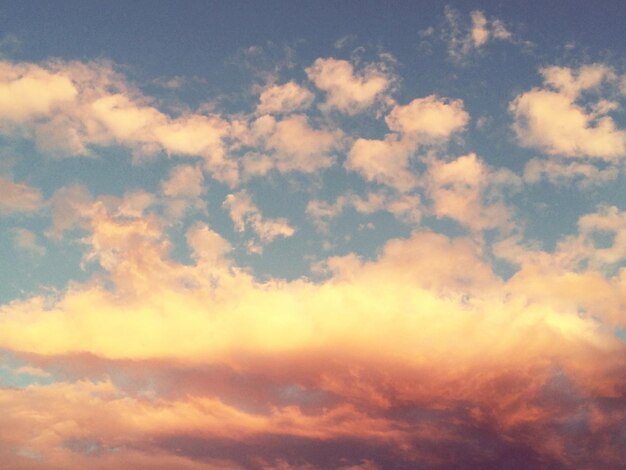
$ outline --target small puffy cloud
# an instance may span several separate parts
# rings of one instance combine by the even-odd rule
[[[484,15],[481,11],[472,11],[471,14],[472,25],[471,32],[471,36],[473,43],[474,47],[478,48],[482,46],[487,42],[489,38],[491,33],[487,28],[488,24],[487,20]]]
[[[52,209],[52,225],[46,233],[53,238],[61,238],[65,231],[73,229],[82,225],[84,215],[92,203],[92,196],[85,186],[75,184],[61,188],[54,193],[50,201]]]
[[[41,192],[37,189],[30,186],[25,183],[17,183],[6,177],[0,176],[0,214],[4,214],[20,212],[32,212],[38,210],[43,204]]]
[[[262,91],[259,98],[259,103],[257,107],[257,113],[262,114],[285,114],[306,109],[311,105],[314,99],[314,95],[311,91],[291,81],[281,85],[273,85],[269,86]]]
[[[578,221],[579,232],[577,236],[567,238],[559,245],[558,249],[577,254],[573,257],[579,262],[586,261],[592,266],[600,268],[609,267],[626,260],[626,212],[620,211],[616,206],[600,205],[595,212],[581,216]]]
[[[201,197],[206,190],[204,183],[204,175],[201,167],[192,165],[179,165],[172,169],[168,178],[161,183],[161,192],[167,199],[165,203],[169,215],[177,219],[182,217],[189,207],[193,207],[200,209],[204,209],[206,204]]]
[[[546,180],[553,184],[560,185],[568,185],[572,183],[576,184],[579,188],[588,188],[597,185],[601,185],[610,181],[614,180],[618,177],[619,171],[616,166],[609,165],[604,168],[600,168],[592,163],[580,161],[569,161],[557,158],[549,159],[541,159],[535,158],[528,161],[524,168],[524,180],[531,184]]]
[[[465,111],[462,100],[449,100],[432,95],[427,97],[415,99],[408,104],[395,106],[385,119],[390,130],[415,138],[421,143],[428,143],[448,140],[451,135],[463,129],[469,121],[469,114]]]
[[[544,68],[539,71],[544,78],[545,84],[574,99],[575,99],[584,91],[596,89],[605,81],[611,81],[615,79],[615,72],[609,67],[604,64],[598,63],[581,66],[577,71],[567,67],[553,66]]]
[[[470,22],[463,18],[459,11],[447,5],[444,12],[447,25],[442,32],[442,37],[447,43],[448,55],[451,60],[457,63],[462,63],[471,55],[479,51],[492,41],[513,41],[513,35],[506,27],[503,21],[496,18],[488,19],[483,12],[479,10],[475,10],[470,13]]]
[[[508,170],[491,168],[478,158],[475,154],[471,153],[449,162],[438,160],[431,160],[425,179],[428,194],[433,200],[433,213],[438,217],[448,217],[473,230],[478,231],[493,228],[509,230],[514,226],[511,210],[503,201],[503,191],[504,187],[510,190],[521,187],[521,179]]]
[[[193,258],[200,264],[209,264],[213,266],[228,266],[230,263],[225,259],[225,255],[232,250],[230,243],[205,224],[197,223],[187,231],[186,236],[187,243],[191,250]]]
[[[242,126],[237,136],[241,145],[265,150],[264,154],[253,153],[244,159],[244,166],[250,174],[263,174],[269,171],[270,166],[283,173],[294,172],[312,173],[330,166],[336,161],[332,153],[342,147],[343,134],[340,130],[316,129],[310,125],[307,116],[298,114],[289,116],[279,120],[269,115],[262,116],[253,121],[249,126]]]
[[[41,256],[46,255],[46,248],[39,243],[38,240],[37,235],[31,231],[23,228],[18,228],[13,231],[14,238],[13,239],[14,245],[17,249],[32,255]]]
[[[57,111],[62,104],[74,102],[78,91],[70,78],[58,72],[44,68],[34,64],[22,63],[14,64],[3,60],[0,64],[0,120],[20,123],[30,119],[48,115],[53,112]]]
[[[394,79],[384,64],[380,63],[371,64],[356,72],[352,64],[348,61],[331,58],[318,58],[306,71],[309,78],[319,90],[326,92],[326,100],[324,107],[335,108],[344,113],[353,115],[363,111],[371,106],[387,92]]]
[[[271,242],[278,237],[289,237],[293,235],[295,231],[284,218],[265,218],[246,191],[243,190],[236,193],[229,194],[223,204],[228,211],[236,230],[239,232],[245,231],[247,227],[251,228],[258,236],[263,244]]]
[[[373,181],[391,186],[402,192],[407,191],[415,187],[418,181],[410,167],[411,158],[419,146],[443,144],[455,133],[461,131],[469,120],[469,114],[465,111],[461,100],[450,100],[432,95],[427,97],[415,99],[406,105],[396,105],[384,119],[392,132],[387,134],[383,140],[359,138],[354,142],[344,166],[349,170],[360,173],[366,180]]]
[[[333,203],[317,200],[311,200],[307,205],[306,212],[319,229],[325,231],[328,227],[328,222],[350,207],[362,214],[371,214],[382,211],[391,213],[400,221],[410,224],[417,224],[422,218],[422,204],[419,195],[389,193],[384,191],[369,193],[364,197],[349,193],[338,197]]]
[[[415,151],[415,147],[411,142],[404,140],[398,140],[394,135],[390,135],[384,140],[368,139],[360,138],[355,141],[350,150],[345,165],[346,169],[357,172],[367,180],[389,185],[401,191],[406,191],[416,186],[417,180],[409,167],[410,156]]]
[[[599,88],[597,87],[613,73],[606,66],[600,65],[582,67],[577,71],[561,67],[552,67],[541,70],[548,88],[535,88],[516,97],[508,107],[514,118],[513,128],[519,141],[523,146],[540,149],[547,154],[581,158],[586,157],[613,160],[626,155],[626,132],[618,128],[614,120],[605,113],[615,109],[615,105],[605,100],[600,100],[590,111],[577,101],[582,91]]]
[[[148,209],[155,204],[157,199],[155,195],[143,190],[134,190],[125,193],[121,198],[113,197],[111,199],[108,203],[110,207],[117,208],[113,211],[117,217],[138,218],[143,217]],[[107,200],[104,197],[100,199]]]
[[[180,165],[173,168],[170,172],[169,178],[162,183],[162,191],[165,196],[172,197],[198,197],[205,191],[204,182],[204,177],[201,168],[191,165]]]

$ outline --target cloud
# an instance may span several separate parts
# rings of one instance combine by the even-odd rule
[[[424,98],[415,99],[406,105],[396,105],[385,118],[387,125],[392,132],[387,134],[383,140],[358,138],[354,143],[348,155],[345,166],[349,170],[358,172],[368,181],[374,181],[391,186],[402,192],[414,188],[419,181],[410,168],[411,158],[419,146],[443,144],[455,133],[461,131],[469,121],[469,114],[465,111],[461,100],[450,100],[432,95]]]
[[[409,168],[409,159],[416,148],[411,141],[399,140],[392,134],[384,140],[380,140],[359,138],[355,141],[350,150],[345,165],[346,169],[357,172],[367,180],[382,183],[393,187],[401,191],[406,191],[415,187],[417,180]]]
[[[459,11],[447,5],[444,11],[445,18],[447,23],[442,32],[442,37],[447,43],[447,50],[449,58],[454,62],[461,64],[470,56],[477,53],[489,43],[495,41],[514,41],[513,35],[507,28],[502,20],[495,18],[489,20],[481,10],[475,10],[470,13],[470,23],[464,19]]]
[[[258,235],[262,243],[266,244],[271,242],[278,237],[291,237],[295,232],[286,219],[282,218],[264,218],[260,211],[246,191],[242,191],[228,195],[222,205],[228,210],[237,232],[244,232],[248,226]]]
[[[310,82],[283,81],[305,77],[289,55],[289,70],[276,68],[245,113],[219,114],[209,106],[166,112],[157,98],[143,94],[110,63],[53,61],[39,64],[0,62],[0,133],[28,141],[25,147],[61,157],[71,154],[95,157],[103,146],[123,146],[137,164],[158,154],[173,159],[146,167],[138,180],[113,181],[115,193],[105,192],[111,178],[54,188],[55,182],[100,176],[89,159],[82,162],[89,171],[54,175],[77,162],[47,162],[34,176],[55,176],[40,189],[0,176],[1,215],[48,211],[38,225],[8,228],[7,246],[42,256],[54,245],[83,254],[80,277],[61,288],[25,294],[0,306],[0,463],[15,469],[68,468],[294,469],[337,468],[342,470],[412,468],[502,468],[619,468],[626,459],[623,428],[626,421],[626,315],[626,212],[612,202],[580,216],[574,229],[545,246],[523,233],[524,221],[508,199],[527,182],[603,183],[619,176],[624,135],[610,115],[620,110],[619,75],[608,65],[542,68],[543,85],[521,94],[509,104],[520,143],[548,154],[527,161],[523,178],[470,152],[452,152],[471,119],[462,100],[433,95],[397,102],[391,98],[398,82],[384,55],[374,64],[320,57],[305,72]],[[453,59],[461,61],[499,41],[515,41],[503,22],[474,10],[464,24],[449,7]],[[321,233],[297,233],[292,220],[273,212],[268,190],[285,198],[285,182],[309,181],[314,173],[320,186],[296,188],[298,200],[316,191],[304,214]],[[372,226],[369,215],[388,212],[400,222],[363,234],[354,246],[322,260],[314,250],[332,226],[335,240]],[[291,238],[275,259],[247,257],[281,238]],[[210,225],[188,216],[206,216],[208,203],[217,204]],[[45,266],[52,279],[65,276],[65,267]],[[48,222],[49,243],[43,245],[39,229]],[[314,110],[313,84],[325,103]],[[596,186],[593,202],[611,190]],[[30,166],[40,155],[36,152],[18,165]],[[267,261],[278,272],[287,278],[268,275]],[[267,56],[252,46],[247,57]],[[315,259],[311,275],[301,265]],[[126,187],[134,181],[146,187]]]
[[[204,160],[206,169],[218,180],[234,185],[238,178],[237,164],[227,158],[224,140],[229,131],[228,123],[216,115],[206,115],[187,112],[174,118],[151,105],[151,100],[132,87],[124,76],[114,71],[111,64],[104,62],[81,63],[56,61],[43,65],[5,62],[0,63],[0,120],[4,120],[3,132],[23,136],[30,132],[40,150],[59,156],[93,154],[89,147],[116,144],[128,146],[138,158],[161,151],[172,155],[196,157]]]
[[[319,230],[326,231],[330,220],[337,217],[348,208],[352,208],[360,214],[371,214],[382,211],[391,213],[401,221],[410,224],[417,224],[422,218],[422,204],[419,195],[397,194],[381,191],[368,193],[365,198],[351,193],[340,196],[332,203],[319,200],[311,200],[307,205],[306,212],[311,218]]]
[[[535,158],[528,161],[524,168],[524,173],[523,177],[526,182],[533,184],[545,179],[551,183],[562,186],[568,185],[573,183],[582,189],[604,184],[616,179],[618,177],[619,171],[616,166],[611,165],[601,168],[589,162],[574,161],[555,158],[551,159],[541,159]]]
[[[13,448],[29,449],[10,457],[66,465],[77,467],[95,459],[143,458],[156,454],[181,465],[201,463],[248,468],[276,462],[290,448],[300,449],[300,462],[323,466],[322,456],[335,467],[360,464],[363,459],[384,468],[387,462],[449,467],[460,448],[470,463],[484,466],[506,457],[512,439],[524,463],[548,462],[568,468],[581,460],[567,446],[583,449],[586,461],[613,465],[623,457],[622,447],[610,441],[623,417],[624,344],[610,334],[597,314],[621,300],[581,289],[565,303],[558,301],[569,288],[538,291],[525,275],[502,281],[483,258],[480,246],[470,239],[417,230],[409,238],[389,241],[375,260],[365,261],[352,255],[326,260],[332,276],[319,284],[304,280],[258,282],[223,258],[230,246],[207,226],[194,226],[187,236],[194,253],[194,265],[181,265],[167,258],[158,224],[112,218],[97,203],[91,211],[93,234],[86,239],[113,281],[111,288],[97,282],[75,285],[55,300],[34,297],[1,307],[0,346],[19,354],[28,354],[34,366],[46,370],[46,361],[99,375],[99,367],[118,371],[114,379],[65,381],[2,391],[1,407],[9,433],[1,438]],[[611,211],[597,219],[586,219],[580,227],[616,227]],[[595,447],[598,438],[607,439],[609,454]],[[478,448],[464,448],[470,437],[481,442]],[[578,307],[590,308],[589,316],[580,316]],[[346,463],[345,445],[354,450]],[[325,450],[306,454],[307,446]],[[584,427],[568,426],[581,419]],[[601,305],[589,300],[603,298]]]
[[[355,72],[353,65],[345,60],[330,58],[318,58],[310,67],[305,70],[309,78],[319,90],[326,92],[326,101],[323,106],[330,109],[334,108],[349,115],[358,114],[371,106],[378,100],[383,98],[393,82],[393,77],[385,64],[381,63],[370,64],[358,72]]]
[[[626,132],[618,128],[612,118],[605,114],[613,109],[602,101],[591,112],[578,102],[581,92],[598,88],[602,82],[611,76],[609,69],[602,65],[583,66],[575,72],[570,69],[559,67],[542,69],[545,84],[554,89],[544,88],[535,88],[516,97],[508,107],[514,118],[513,128],[521,145],[532,148],[536,148],[550,155],[555,155],[578,158],[588,157],[612,161],[626,155]]]
[[[385,119],[390,130],[416,139],[420,143],[429,143],[447,140],[453,134],[463,129],[469,120],[469,115],[463,108],[463,102],[459,100],[450,100],[432,95],[424,98],[415,99],[408,104],[395,106]]]
[[[257,113],[262,114],[285,114],[306,109],[311,105],[314,99],[314,94],[307,89],[299,85],[292,81],[279,85],[272,85],[265,88],[261,93],[259,99],[259,104],[257,107]]]
[[[615,79],[615,72],[609,67],[604,64],[596,63],[597,64],[583,65],[577,71],[567,67],[553,66],[544,68],[539,71],[544,78],[544,84],[556,89],[560,92],[574,99],[580,96],[581,92],[596,89],[606,81],[611,81]]]
[[[295,172],[312,173],[332,166],[334,162],[333,152],[340,149],[343,144],[343,134],[341,130],[317,129],[311,126],[306,115],[294,114],[279,120],[270,115],[261,116],[250,123],[243,123],[236,133],[241,146],[264,149],[266,153],[260,155],[256,152],[249,154],[244,160],[243,166],[250,175],[261,175],[274,168],[283,173]]]
[[[189,208],[195,208],[199,210],[206,210],[206,203],[201,197],[206,191],[202,169],[198,166],[188,165],[180,165],[173,168],[170,172],[169,178],[161,183],[161,191],[167,199],[165,203],[168,214],[176,219],[181,218]]]
[[[37,65],[24,63],[14,64],[4,61],[0,65],[0,120],[19,123],[38,117],[46,116],[60,108],[64,103],[73,102],[77,96],[78,91],[69,77],[55,71],[48,70]]]
[[[22,228],[18,228],[13,230],[14,236],[14,245],[17,249],[36,256],[43,256],[47,251],[45,247],[39,244],[36,234],[31,231]]]
[[[32,212],[38,210],[42,207],[43,203],[41,192],[37,189],[30,186],[24,183],[17,183],[5,177],[0,176],[0,214],[7,214],[19,212]]]
[[[433,201],[433,213],[438,217],[448,217],[473,230],[479,231],[494,228],[510,231],[515,225],[512,209],[504,203],[504,190],[512,191],[519,190],[521,186],[521,179],[509,170],[491,168],[473,153],[456,158],[449,162],[433,159],[429,161],[429,167],[424,179],[428,194]]]

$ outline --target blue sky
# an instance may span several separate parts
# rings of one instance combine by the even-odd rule
[[[4,2],[0,8],[0,379],[0,409],[17,432],[0,434],[0,457],[16,468],[86,467],[173,468],[451,468],[463,460],[484,468],[579,468],[592,462],[616,469],[624,459],[624,340],[626,292],[626,114],[626,67],[623,30],[626,8],[621,2],[347,2],[66,2]],[[67,411],[75,427],[42,401]]]

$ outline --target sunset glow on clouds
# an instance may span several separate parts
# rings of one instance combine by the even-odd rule
[[[0,52],[0,469],[364,469],[621,469],[626,463],[626,134],[623,48],[618,44],[626,9],[615,1],[602,12],[582,3],[565,19],[556,7],[530,1],[527,7],[402,2],[384,14],[379,3],[316,5],[312,3],[204,4],[113,3],[105,15],[97,3],[9,4],[0,8],[4,34]],[[572,25],[588,20],[589,30]]]

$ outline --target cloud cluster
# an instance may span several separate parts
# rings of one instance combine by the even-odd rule
[[[620,337],[626,326],[626,212],[616,203],[602,203],[571,219],[571,230],[543,244],[527,233],[522,214],[535,210],[528,193],[539,180],[561,185],[573,181],[586,188],[620,177],[626,152],[626,132],[617,125],[624,77],[607,64],[541,67],[542,86],[527,85],[503,110],[520,146],[538,152],[511,171],[503,155],[476,154],[460,137],[470,126],[471,96],[442,96],[430,91],[396,100],[398,77],[381,54],[377,62],[320,57],[286,77],[277,73],[252,90],[254,101],[241,113],[182,107],[167,113],[156,99],[146,95],[109,63],[54,61],[38,64],[0,61],[0,133],[9,140],[33,142],[32,150],[62,156],[97,157],[102,147],[119,146],[134,156],[134,165],[157,161],[133,187],[124,180],[107,194],[106,181],[51,178],[36,188],[47,168],[26,176],[0,176],[0,222],[7,221],[8,247],[39,261],[58,248],[80,251],[83,281],[69,281],[64,288],[18,297],[0,306],[0,465],[13,469],[314,469],[371,470],[417,468],[619,468],[626,459],[626,344]],[[448,55],[457,65],[495,41],[514,41],[503,22],[474,10],[464,24],[457,10],[446,8]],[[331,235],[347,239],[383,211],[395,218],[394,227],[376,227],[376,250],[356,244],[324,253]],[[270,244],[279,253],[274,262],[279,269],[312,263],[288,280],[261,272]],[[294,193],[282,185],[297,182],[297,200],[284,214],[269,193],[283,201]],[[185,79],[177,76],[161,85],[176,89]],[[522,204],[514,206],[511,195],[521,193]],[[281,242],[297,249],[279,251]]]
[[[236,166],[226,158],[223,140],[228,131],[228,125],[218,116],[189,113],[173,118],[150,104],[149,99],[135,90],[107,63],[51,62],[46,65],[4,62],[0,63],[0,121],[3,132],[33,137],[40,149],[60,155],[90,155],[92,147],[117,143],[131,147],[138,157],[162,151],[175,155],[202,157],[206,168],[218,179],[232,183],[237,179]]]
[[[90,226],[90,256],[106,270],[112,289],[103,280],[75,286],[57,299],[33,298],[3,306],[0,311],[0,346],[33,366],[58,376],[54,383],[2,390],[2,410],[11,433],[3,435],[5,457],[17,468],[36,468],[41,462],[75,468],[98,460],[105,469],[129,461],[149,467],[157,456],[181,468],[270,468],[286,458],[289,465],[304,461],[315,467],[356,465],[366,460],[387,469],[400,463],[444,467],[456,459],[440,448],[462,449],[467,463],[489,466],[515,451],[526,466],[546,461],[556,468],[587,461],[612,466],[624,458],[614,430],[623,417],[624,347],[603,327],[625,298],[623,275],[610,282],[594,269],[545,278],[561,284],[550,289],[537,282],[539,273],[559,268],[544,255],[544,266],[530,262],[510,281],[501,281],[483,257],[482,248],[469,238],[453,238],[427,231],[415,231],[409,239],[389,241],[376,260],[366,261],[352,255],[327,260],[331,278],[318,284],[304,281],[260,283],[228,260],[229,244],[207,226],[193,226],[187,235],[195,263],[182,265],[167,257],[167,243],[157,219],[114,217],[99,201],[84,210]],[[621,230],[623,216],[608,210],[581,220],[581,237],[593,229]],[[594,279],[605,291],[579,289],[580,284]],[[612,252],[596,252],[596,256],[614,259]],[[299,450],[291,463],[287,447]]]
[[[432,95],[424,98],[418,98],[405,105],[396,105],[384,119],[390,131],[383,140],[358,138],[350,150],[345,164],[346,168],[359,173],[368,181],[373,181],[390,186],[402,192],[413,188],[418,184],[418,179],[410,167],[411,158],[420,146],[425,146],[445,143],[453,134],[462,130],[469,120],[469,114],[465,111],[461,100],[450,100]]]

